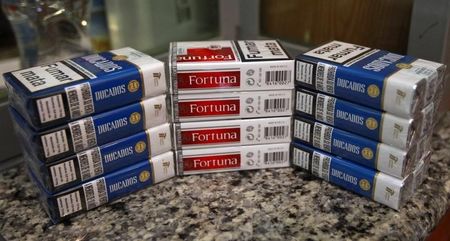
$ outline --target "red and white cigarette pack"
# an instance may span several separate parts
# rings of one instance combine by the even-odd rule
[[[176,143],[176,149],[187,149],[211,147],[224,146],[250,145],[259,144],[284,143],[291,141],[291,117],[275,117],[273,118],[243,119],[211,121],[193,122],[178,123],[174,124],[174,131]]]
[[[171,94],[177,94],[232,91],[277,90],[294,88],[294,61],[277,40],[243,40],[241,41],[210,41],[188,42],[172,42],[170,45],[170,59],[169,64],[170,72],[170,88]]]
[[[187,175],[207,173],[261,169],[274,168],[289,167],[290,143],[281,143],[279,144],[253,145],[245,146],[223,147],[196,149],[181,150],[176,152],[177,170],[177,175]]]
[[[176,95],[172,96],[172,122],[178,122],[203,121],[208,120],[231,119],[269,117],[291,116],[293,111],[293,103],[292,98],[293,90],[276,90],[274,91],[262,91],[240,92],[207,93],[199,94],[190,94]]]

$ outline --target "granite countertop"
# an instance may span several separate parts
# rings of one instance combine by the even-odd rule
[[[144,190],[57,225],[52,225],[38,202],[36,194],[22,167],[13,168],[0,175],[0,233],[8,240],[190,240],[194,239],[209,240],[372,240],[423,240],[449,207],[450,187],[449,175],[450,171],[450,113],[447,113],[435,132],[432,143],[434,150],[429,171],[429,175],[412,199],[398,212],[312,177],[305,173],[290,169],[266,170],[203,175],[175,178]]]

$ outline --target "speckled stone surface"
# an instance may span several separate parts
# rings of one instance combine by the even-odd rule
[[[312,177],[307,174],[289,169],[267,170],[236,173],[227,173],[175,178],[86,213],[62,224],[52,225],[37,201],[37,196],[31,183],[23,172],[23,167],[13,168],[0,175],[0,233],[8,240],[111,240],[264,240],[423,240],[449,207],[450,187],[449,175],[450,169],[450,113],[447,114],[435,132],[432,143],[435,150],[432,159],[428,177],[413,198],[398,212]]]

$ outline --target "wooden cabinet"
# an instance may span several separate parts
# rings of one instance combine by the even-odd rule
[[[260,15],[261,33],[263,36],[274,37],[307,46],[314,46],[333,39],[384,49],[399,53],[406,53],[407,48],[413,0],[339,0],[335,1],[325,0],[286,0],[282,1],[272,0],[262,0]]]

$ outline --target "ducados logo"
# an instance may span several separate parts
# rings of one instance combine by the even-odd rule
[[[361,179],[359,182],[359,184],[360,188],[364,190],[365,191],[366,191],[370,190],[371,186],[369,181],[366,179]]]
[[[151,175],[150,176],[150,172],[145,170],[146,171],[142,171],[139,175],[139,178],[140,182],[144,182],[148,180],[149,179]]]
[[[367,118],[365,123],[367,128],[371,130],[374,130],[378,128],[378,124],[377,120],[371,117]]]
[[[129,118],[129,120],[131,124],[135,124],[139,122],[141,120],[141,116],[140,113],[136,112],[135,112],[131,114]]]
[[[373,98],[378,97],[380,93],[380,90],[377,85],[376,85],[373,84],[368,86],[367,91],[368,95]]]
[[[139,81],[135,80],[131,80],[128,84],[128,88],[127,86],[129,92],[136,92],[139,88],[140,86]]]
[[[136,143],[135,147],[135,151],[138,153],[143,153],[141,152],[145,151],[146,147],[146,143],[143,141],[138,141],[140,142]]]
[[[412,65],[407,63],[399,63],[395,65],[397,66],[396,67],[400,68],[401,69],[408,69],[412,68]]]
[[[366,147],[364,149],[363,147],[362,154],[362,155],[365,159],[370,160],[372,159],[374,155],[372,150],[370,148]]]

